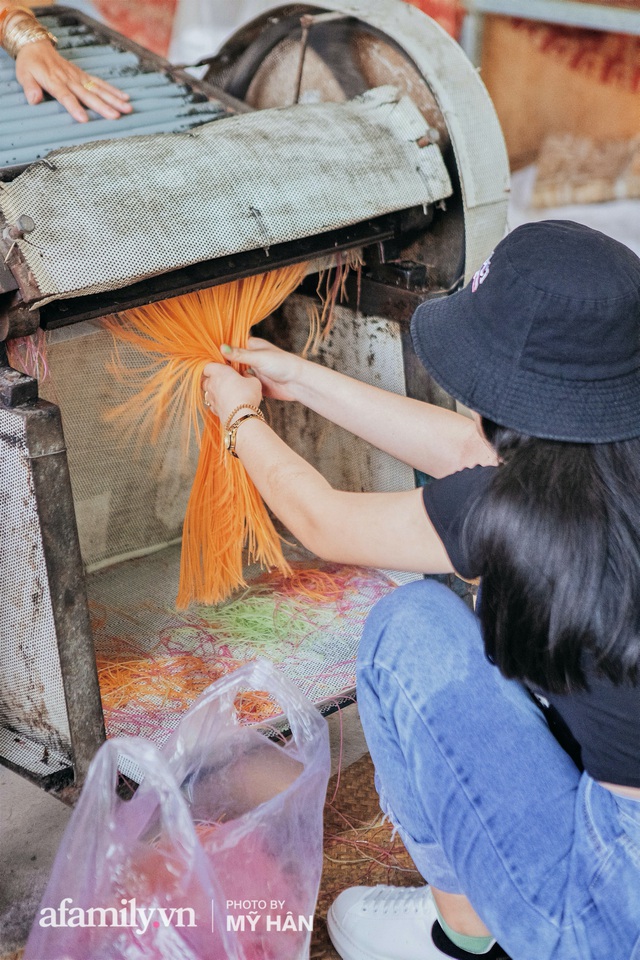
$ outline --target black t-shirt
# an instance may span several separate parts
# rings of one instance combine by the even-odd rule
[[[565,695],[558,695],[540,691],[555,709],[579,746],[583,766],[595,780],[640,788],[640,685],[625,684],[617,686],[590,668],[586,663],[588,689]],[[465,579],[474,579],[479,573],[471,568],[462,535],[464,521],[475,501],[484,494],[497,468],[477,466],[435,481],[424,488],[423,495],[426,511],[445,548],[455,570]]]

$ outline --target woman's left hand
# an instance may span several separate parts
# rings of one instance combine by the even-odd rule
[[[33,105],[42,101],[45,91],[60,103],[76,121],[86,122],[89,118],[84,106],[96,112],[106,119],[117,119],[124,113],[132,113],[129,96],[101,79],[91,76],[60,55],[49,40],[44,39],[23,45],[19,50],[16,57],[16,78],[23,88],[28,102]]]
[[[223,425],[233,410],[241,405],[254,406],[259,406],[263,398],[262,388],[259,380],[255,376],[247,374],[243,375],[239,373],[232,367],[222,363],[211,362],[204,369],[202,383],[203,390],[206,394],[205,401],[211,410],[220,420]]]

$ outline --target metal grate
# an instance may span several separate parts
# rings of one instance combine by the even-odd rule
[[[56,149],[95,140],[116,139],[126,136],[186,131],[200,124],[230,115],[231,109],[220,101],[207,99],[203,93],[186,83],[179,83],[164,70],[160,59],[156,70],[146,51],[144,58],[134,50],[127,50],[113,39],[108,39],[98,25],[69,13],[40,16],[40,20],[57,38],[61,55],[92,75],[112,83],[130,95],[134,112],[115,121],[102,118],[89,110],[90,122],[85,124],[76,123],[57,101],[48,99],[37,105],[29,105],[15,76],[15,63],[0,49],[0,96],[2,103],[0,122],[0,171],[32,163]]]
[[[0,461],[2,465],[3,491],[0,501],[0,598],[0,727],[0,756],[7,744],[14,751],[23,746],[30,754],[37,753],[69,759],[71,748],[71,741],[53,619],[44,548],[37,511],[31,458],[25,420],[21,412],[0,408]]]

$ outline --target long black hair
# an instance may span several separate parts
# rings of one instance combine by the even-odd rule
[[[483,576],[479,612],[487,650],[504,675],[529,681],[555,693],[586,687],[585,662],[618,684],[640,680],[640,439],[603,444],[570,443],[527,437],[483,418],[483,432],[497,452],[500,464],[485,495],[476,502],[466,521],[464,532],[472,565]]]

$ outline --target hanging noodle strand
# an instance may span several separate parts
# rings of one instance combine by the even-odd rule
[[[306,264],[298,264],[217,286],[128,312],[124,317],[114,319],[110,327],[117,341],[137,347],[149,360],[135,370],[127,369],[116,348],[113,367],[117,375],[138,377],[142,382],[137,394],[109,414],[110,419],[124,418],[137,425],[150,424],[152,439],[156,439],[163,428],[176,419],[182,422],[185,438],[192,430],[200,445],[200,455],[184,522],[180,576],[177,606],[183,610],[193,601],[212,605],[225,599],[243,583],[243,547],[247,549],[247,560],[277,570],[286,576],[289,572],[280,541],[260,495],[239,460],[228,456],[224,449],[222,424],[205,406],[200,382],[204,367],[210,361],[225,362],[219,347],[224,343],[244,348],[251,327],[273,312],[300,283],[306,272]]]

